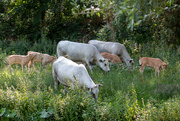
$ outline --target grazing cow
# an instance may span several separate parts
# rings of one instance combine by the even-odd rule
[[[160,59],[158,58],[144,57],[140,57],[139,63],[141,67],[140,69],[141,75],[143,73],[145,66],[151,67],[155,68],[155,76],[158,71],[158,77],[159,75],[161,67],[163,70],[163,72],[166,68],[167,70],[167,64]]]
[[[107,59],[104,59],[100,53],[95,46],[89,44],[81,43],[66,41],[60,41],[57,46],[57,53],[58,57],[61,56],[65,56],[74,61],[76,61],[85,62],[91,71],[92,69],[92,68],[91,64],[95,64],[100,66],[102,70],[107,71],[105,72],[109,72],[110,71],[109,67],[109,63]]]
[[[28,68],[31,66],[35,67],[34,66],[34,62],[39,62],[43,64],[41,65],[45,65],[45,66],[50,63],[53,63],[57,58],[53,56],[47,55],[49,54],[44,54],[37,52],[32,51],[28,51],[28,56],[29,54],[33,54],[33,53],[37,55],[28,63]]]
[[[37,54],[30,54],[26,56],[24,55],[12,55],[8,56],[7,60],[8,60],[9,67],[11,68],[11,65],[15,64],[18,65],[16,64],[21,64],[22,68],[22,73],[24,68],[24,67],[27,63],[28,65],[28,62],[32,60],[36,55]]]
[[[95,40],[91,40],[87,43],[94,45],[99,51],[100,52],[106,52],[117,55],[117,57],[118,55],[120,59],[125,62],[127,66],[133,65],[134,63],[133,59],[131,59],[127,51],[125,46],[124,45],[117,42],[107,42]]]
[[[77,84],[77,87],[80,87],[84,89],[86,88],[88,89],[90,94],[91,94],[93,98],[97,99],[98,97],[99,90],[98,88],[99,86],[103,87],[102,86],[101,84],[95,84],[91,78],[90,77],[84,65],[82,64],[78,64],[62,56],[60,56],[53,64],[53,70],[52,70],[54,81],[54,88],[57,89],[59,83],[66,87],[67,87],[71,86],[73,90],[75,88],[75,84]]]
[[[109,60],[110,62],[115,63],[121,63],[122,66],[123,64],[120,59],[117,55],[104,52],[102,52],[101,55],[105,58]]]

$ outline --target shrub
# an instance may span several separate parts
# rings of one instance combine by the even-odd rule
[[[48,39],[44,36],[42,38],[37,41],[35,41],[35,42],[31,48],[29,50],[35,51],[43,53],[46,53],[51,55],[56,53],[56,49],[57,43],[54,41],[52,41]]]
[[[30,41],[25,38],[27,37],[22,36],[20,37],[19,37],[18,41],[12,41],[10,44],[5,50],[7,54],[14,54],[13,52],[14,50],[15,54],[27,55],[27,51],[30,50],[31,44],[31,42]]]

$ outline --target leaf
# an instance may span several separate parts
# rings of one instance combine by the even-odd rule
[[[135,20],[138,20],[138,17],[136,12],[134,10],[134,16]]]
[[[146,15],[148,14],[144,15],[144,17],[143,21],[145,21],[148,15]]]
[[[47,118],[51,116],[47,113],[49,112],[43,112],[40,116],[40,118]]]
[[[75,6],[74,2],[70,2],[71,5]]]
[[[129,29],[132,25],[131,21],[128,25],[128,27]]]
[[[136,26],[140,24],[142,21],[143,20],[138,20],[134,25]]]
[[[160,7],[156,7],[156,11],[158,12],[162,10],[164,8]]]
[[[51,108],[47,110],[48,113],[52,115],[54,113],[54,109]]]
[[[131,25],[131,31],[133,31],[134,22],[134,18],[132,18]]]
[[[12,118],[16,115],[16,111],[13,109],[14,110],[7,109],[4,115],[4,117],[11,118]]]
[[[40,113],[40,115],[41,113],[40,118],[47,118],[51,116],[47,113],[49,112],[46,112],[46,109],[43,109]]]
[[[7,108],[2,108],[0,111],[0,117],[5,113],[6,109]]]
[[[98,13],[100,12],[96,13],[98,17],[100,17],[100,13]]]

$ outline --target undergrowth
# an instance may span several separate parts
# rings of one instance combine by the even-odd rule
[[[101,84],[104,86],[99,88],[100,89],[98,101],[95,101],[87,92],[87,90],[80,90],[78,89],[65,91],[62,85],[57,90],[54,90],[54,84],[52,74],[52,64],[48,64],[47,69],[40,64],[35,64],[35,69],[31,68],[30,70],[26,69],[22,72],[20,66],[18,67],[13,66],[14,70],[12,72],[4,62],[0,62],[0,119],[7,120],[44,120],[42,119],[51,120],[100,120],[104,121],[111,120],[172,120],[176,121],[180,120],[180,86],[180,71],[179,50],[171,50],[171,48],[166,46],[165,45],[163,50],[162,47],[155,47],[152,44],[152,51],[154,51],[153,55],[145,48],[138,53],[140,54],[132,54],[131,56],[136,61],[132,72],[128,71],[126,65],[124,68],[118,64],[111,64],[110,67],[111,71],[109,73],[102,71],[99,67],[95,66],[92,73],[88,70],[91,77],[96,84]],[[139,56],[143,55],[156,57],[157,56],[167,63],[169,63],[168,68],[165,72],[161,72],[159,77],[155,75],[155,70],[151,68],[146,67],[142,76],[140,75],[138,63]],[[1,60],[3,61],[7,54],[1,51]],[[141,45],[145,47],[147,45]]]

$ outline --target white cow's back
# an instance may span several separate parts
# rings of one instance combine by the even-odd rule
[[[125,46],[124,45],[117,42],[108,42],[95,40],[91,40],[87,43],[94,45],[100,52],[106,52],[117,55],[118,56],[120,56],[118,57],[128,65],[132,62],[132,64],[134,63],[133,59],[131,59],[129,55]]]
[[[85,58],[86,55],[86,57],[90,57],[94,56],[95,51],[96,53],[96,48],[93,46],[88,44],[82,43],[73,42],[67,41],[60,41],[58,44],[57,50],[58,56],[58,57],[61,56],[67,55],[71,59],[75,61],[82,61],[80,60]]]
[[[73,86],[70,84],[74,84],[76,80],[77,82],[78,80],[78,86],[88,85],[88,88],[90,88],[94,86],[95,85],[94,82],[93,82],[88,74],[88,73],[84,65],[82,64],[78,64],[72,61],[61,56],[60,56],[57,61],[56,60],[53,64],[53,68],[57,74],[58,80],[59,80],[61,84],[68,86]]]
[[[100,53],[95,46],[90,44],[82,43],[67,41],[60,41],[57,46],[57,51],[58,57],[61,56],[66,56],[70,59],[74,61],[77,61],[82,62],[87,64],[90,69],[91,70],[92,70],[92,66],[90,65],[94,64],[99,65],[102,69],[103,70],[108,72],[110,70],[109,68],[109,64],[107,59],[104,59]]]

